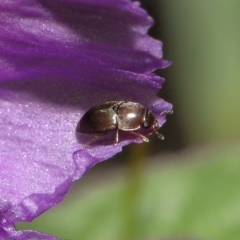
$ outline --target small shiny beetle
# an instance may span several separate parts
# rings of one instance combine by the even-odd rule
[[[158,137],[163,140],[165,138],[157,132],[158,128],[158,124],[156,116],[152,112],[152,111],[147,109],[139,103],[122,101],[110,101],[94,107],[87,111],[83,116],[79,122],[77,126],[76,131],[82,133],[95,134],[99,134],[98,136],[92,139],[84,145],[86,146],[97,139],[104,136],[110,131],[116,131],[115,144],[119,143],[119,131],[123,131],[128,132],[142,138],[143,141],[148,142],[148,138],[141,134],[142,131],[148,129],[157,134]],[[171,113],[167,111],[162,113]]]

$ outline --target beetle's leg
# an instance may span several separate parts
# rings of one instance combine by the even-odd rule
[[[117,145],[119,141],[119,130],[117,128],[116,132],[115,141],[114,140],[114,145]]]
[[[136,132],[130,132],[130,133],[135,135],[141,138],[143,138],[141,139],[145,142],[149,142],[149,139],[141,134]]]
[[[103,133],[101,134],[97,134],[91,139],[84,144],[83,149],[84,149],[91,144],[96,141],[104,137],[107,133]]]

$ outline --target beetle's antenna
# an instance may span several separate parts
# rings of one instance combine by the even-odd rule
[[[173,114],[173,110],[172,109],[170,110],[166,110],[162,112],[158,115],[156,116],[160,116],[164,114]]]
[[[158,133],[157,129],[153,128],[154,132],[158,137],[159,138],[162,140],[164,140],[164,136],[159,133]]]
[[[156,128],[153,128],[154,133],[159,137],[157,138],[161,138],[159,139],[164,140],[164,136],[159,133],[158,132]],[[162,112],[158,115],[156,116],[160,116],[164,114],[172,114],[173,112],[172,108],[171,110],[166,110]]]

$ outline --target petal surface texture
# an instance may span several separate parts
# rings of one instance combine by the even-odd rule
[[[85,134],[76,135],[75,129],[80,118],[91,107],[107,101],[120,100],[138,102],[153,110],[156,115],[165,110],[171,109],[171,105],[156,96],[157,91],[161,88],[164,79],[159,77],[152,73],[156,69],[167,67],[170,63],[162,59],[162,43],[147,36],[147,31],[152,24],[152,20],[138,3],[125,0],[26,0],[1,0],[0,5],[0,212],[1,222],[30,221],[43,212],[60,202],[66,195],[75,180],[80,178],[94,165],[109,158],[121,150],[123,146],[139,139],[122,139],[118,145],[108,144],[94,144],[83,150],[83,146],[90,137]],[[160,126],[165,122],[165,115],[158,118]],[[113,142],[114,137],[110,134],[107,139],[108,143]]]

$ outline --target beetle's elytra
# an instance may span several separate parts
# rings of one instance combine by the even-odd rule
[[[104,135],[110,131],[116,131],[115,144],[119,143],[119,131],[123,131],[128,132],[142,138],[143,141],[148,142],[148,138],[140,133],[144,129],[151,129],[151,131],[157,134],[160,139],[164,139],[162,135],[157,132],[158,128],[158,123],[156,117],[151,110],[146,109],[145,107],[138,103],[133,102],[119,101],[110,101],[94,107],[86,112],[78,123],[76,131],[81,133],[96,134],[100,136]],[[86,144],[89,145],[95,138]]]

